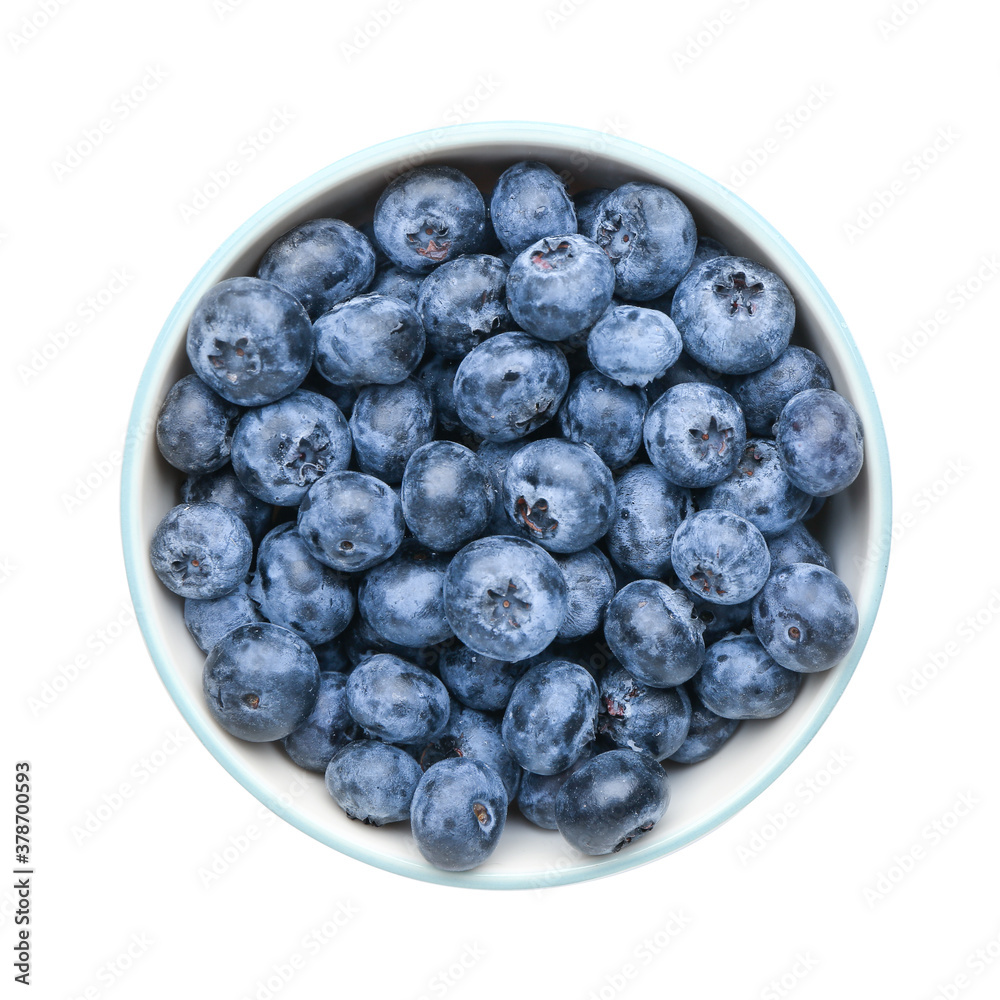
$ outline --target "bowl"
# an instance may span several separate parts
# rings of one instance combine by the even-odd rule
[[[573,127],[535,123],[508,122],[452,126],[383,143],[340,160],[279,196],[240,227],[200,269],[169,315],[142,374],[131,415],[122,472],[122,525],[124,552],[131,595],[147,647],[166,688],[199,739],[231,775],[266,806],[304,832],[342,853],[397,874],[436,883],[479,888],[534,888],[576,882],[620,872],[669,855],[720,826],[768,787],[798,756],[828,716],[855,670],[873,625],[885,579],[891,523],[889,462],[884,430],[868,374],[842,316],[808,265],[764,219],[722,185],[664,154],[618,137]],[[208,713],[201,694],[204,656],[184,628],[181,601],[161,585],[149,565],[148,546],[157,522],[177,501],[181,475],[160,457],[152,430],[163,397],[172,383],[190,371],[185,351],[185,331],[197,301],[216,281],[254,272],[264,251],[280,234],[312,217],[338,217],[358,226],[367,221],[381,188],[404,170],[423,164],[450,164],[463,170],[487,193],[504,167],[523,159],[539,159],[565,175],[570,192],[640,179],[668,186],[687,203],[701,231],[720,239],[732,252],[761,261],[784,278],[798,302],[794,341],[818,351],[830,367],[836,389],[851,400],[861,416],[866,438],[865,465],[850,489],[832,498],[813,525],[857,602],[861,626],[852,652],[829,672],[807,675],[793,706],[777,719],[744,724],[717,756],[693,766],[672,766],[671,805],[653,831],[616,854],[591,858],[574,851],[557,833],[534,828],[512,810],[498,849],[485,864],[467,873],[438,871],[421,858],[404,823],[378,829],[348,819],[327,794],[322,776],[296,768],[278,745],[243,743],[224,732]]]

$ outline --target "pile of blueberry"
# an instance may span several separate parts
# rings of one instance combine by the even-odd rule
[[[666,762],[689,765],[716,753],[742,721],[773,718],[791,705],[804,674],[829,669],[849,652],[859,627],[856,604],[804,522],[857,477],[864,457],[859,417],[815,352],[791,344],[796,305],[781,277],[698,233],[688,207],[664,187],[640,182],[568,196],[562,179],[543,163],[521,161],[500,175],[489,202],[460,170],[438,165],[410,170],[384,188],[366,233],[333,218],[311,220],[282,235],[264,254],[256,274],[222,281],[200,299],[187,330],[187,351],[194,372],[172,386],[158,415],[157,440],[164,459],[189,476],[151,542],[151,563],[165,586],[184,599],[184,622],[207,656],[203,687],[209,710],[228,733],[248,741],[280,741],[294,763],[323,774],[332,799],[351,817],[375,825],[408,821],[423,857],[443,869],[466,870],[483,862],[496,847],[512,802],[532,824],[559,831],[579,851],[612,853],[650,829],[664,815],[669,799]]]

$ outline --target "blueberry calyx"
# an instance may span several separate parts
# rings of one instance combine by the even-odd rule
[[[222,339],[215,339],[216,354],[208,355],[208,359],[215,368],[225,370],[228,381],[235,384],[239,379],[241,374],[255,375],[259,373],[260,369],[259,359],[249,351],[248,338],[242,336],[232,344]]]
[[[625,846],[638,837],[652,829],[654,823],[650,822],[636,828],[628,834],[612,848],[612,853],[617,853]]]
[[[561,261],[573,257],[572,247],[569,241],[563,240],[558,240],[545,239],[543,248],[533,252],[530,257],[531,263],[543,270],[548,271],[557,270]]]
[[[300,438],[298,444],[290,449],[287,439],[283,434],[279,447],[280,451],[289,452],[287,459],[284,463],[284,467],[295,472],[300,485],[311,485],[326,473],[326,456],[321,454],[329,449],[329,440],[316,428],[313,433]]]
[[[515,617],[517,610],[525,611],[530,610],[531,604],[513,595],[517,588],[513,581],[509,581],[505,593],[491,589],[487,589],[487,596],[495,602],[493,617],[506,617],[509,624],[514,628],[520,628],[521,624]]]
[[[464,756],[463,752],[454,736],[444,736],[439,739],[427,745],[421,752],[418,762],[422,770],[426,771],[435,764],[443,760]]]
[[[734,432],[733,428],[720,428],[715,416],[711,416],[707,430],[703,431],[697,428],[691,428],[689,432],[693,439],[702,443],[698,449],[700,459],[706,459],[709,453],[713,451],[720,455],[724,454],[727,444]]]
[[[603,223],[596,235],[596,242],[602,248],[613,264],[617,265],[622,259],[626,257],[631,249],[632,235],[627,231],[622,234],[619,240],[615,241],[614,236],[621,231],[623,224],[622,215],[617,215],[613,219],[609,219]]]
[[[696,569],[694,573],[690,575],[690,579],[703,593],[708,594],[714,591],[716,595],[723,596],[728,592],[719,585],[724,581],[721,573],[715,573],[711,568],[705,569],[699,565]]]
[[[545,499],[538,499],[533,506],[527,503],[525,497],[519,496],[516,502],[516,512],[526,526],[533,532],[539,535],[554,534],[560,523],[549,514],[549,505]],[[536,520],[530,519],[533,514]]]
[[[754,301],[754,297],[764,292],[764,285],[761,280],[748,285],[745,272],[740,271],[729,274],[729,283],[720,282],[714,286],[714,290],[717,295],[730,299],[729,310],[730,315],[734,315],[739,312],[740,308],[745,308],[748,315],[753,316],[757,309],[757,305]]]
[[[435,261],[443,261],[448,257],[452,242],[445,239],[448,233],[448,226],[426,220],[421,232],[407,233],[406,238],[411,243],[421,243],[422,245],[415,247],[416,252],[423,257]],[[426,241],[424,246],[424,237],[430,237]]]

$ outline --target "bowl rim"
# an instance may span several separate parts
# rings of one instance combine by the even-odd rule
[[[638,867],[681,849],[728,821],[772,784],[804,750],[833,710],[858,664],[872,630],[885,583],[891,539],[891,490],[888,443],[870,377],[844,318],[811,268],[771,224],[720,182],[663,153],[620,136],[581,127],[530,121],[497,121],[443,126],[384,141],[339,159],[286,190],[256,212],[230,235],[195,274],[167,317],[142,372],[130,413],[121,473],[121,530],[127,579],[141,633],[162,682],[196,736],[222,766],[267,808],[310,836],[341,853],[381,869],[431,883],[475,888],[534,889],[589,880]],[[404,858],[384,854],[339,837],[275,795],[233,755],[218,727],[203,724],[176,676],[165,637],[151,608],[149,579],[144,573],[148,545],[137,514],[142,484],[142,456],[150,435],[141,432],[161,403],[151,395],[175,357],[178,322],[189,311],[207,283],[258,234],[350,176],[400,165],[428,151],[433,158],[490,144],[539,144],[569,152],[587,150],[652,174],[680,179],[685,186],[780,258],[798,298],[808,297],[825,330],[833,332],[849,361],[854,401],[865,429],[865,456],[875,551],[867,554],[864,592],[858,594],[859,630],[854,646],[829,687],[804,721],[795,740],[708,816],[653,843],[640,841],[625,852],[596,859],[594,864],[528,873],[475,871],[452,873]]]

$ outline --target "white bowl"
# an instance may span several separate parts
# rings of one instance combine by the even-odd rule
[[[885,577],[891,526],[889,463],[884,431],[867,372],[841,315],[809,267],[768,223],[723,186],[663,154],[609,135],[571,127],[531,123],[490,123],[451,127],[383,143],[339,161],[297,185],[252,216],[203,266],[174,308],[152,350],[135,397],[123,466],[122,501],[123,544],[132,599],[149,651],[167,689],[196,734],[221,764],[265,805],[308,834],[339,851],[386,870],[432,882],[481,888],[528,888],[574,882],[611,874],[661,858],[713,830],[756,797],[796,758],[830,713],[857,665],[875,618]],[[413,166],[438,162],[463,169],[487,193],[503,168],[521,159],[538,159],[567,174],[570,191],[643,179],[668,186],[687,203],[701,231],[722,241],[731,252],[759,260],[782,276],[796,297],[797,321],[794,341],[816,350],[829,365],[836,389],[854,403],[863,423],[866,446],[865,465],[856,483],[828,502],[815,528],[856,600],[860,615],[859,635],[851,654],[827,673],[808,675],[791,709],[774,720],[744,723],[717,756],[694,766],[671,766],[672,792],[669,811],[650,833],[616,854],[595,858],[579,855],[556,833],[533,828],[512,809],[501,843],[489,861],[469,873],[447,873],[430,866],[417,852],[405,823],[378,829],[348,819],[327,794],[322,776],[296,768],[278,745],[243,743],[224,732],[207,712],[201,688],[204,656],[184,628],[181,600],[161,586],[149,565],[148,544],[159,520],[178,500],[179,474],[162,460],[150,431],[169,385],[190,371],[185,351],[186,328],[197,301],[216,281],[254,272],[264,251],[282,232],[313,217],[340,217],[358,226],[366,222],[386,181]]]

